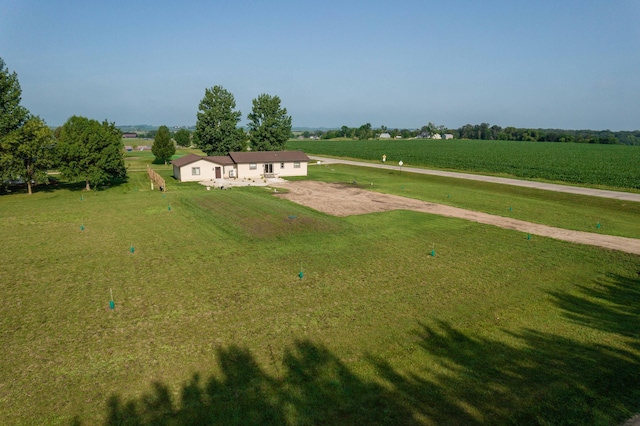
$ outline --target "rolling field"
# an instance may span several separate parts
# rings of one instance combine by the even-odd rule
[[[0,319],[0,411],[6,424],[199,424],[215,422],[231,424],[617,424],[640,410],[640,310],[640,257],[543,238],[526,239],[521,233],[406,210],[335,218],[273,196],[269,189],[253,187],[211,192],[196,184],[177,184],[169,179],[169,166],[156,167],[168,180],[169,193],[150,192],[145,172],[130,172],[130,182],[89,194],[67,185],[29,196],[21,194],[0,195],[0,228],[5,241],[0,250],[0,293],[4,297]],[[309,168],[314,180],[372,182],[376,190],[428,199],[432,197],[468,208],[507,208],[506,204],[551,211],[543,220],[579,227],[581,211],[569,195],[517,192],[495,201],[501,190],[453,180],[401,176],[342,166]],[[617,234],[635,236],[631,223],[639,212],[595,199],[600,217],[610,217]],[[112,289],[116,309],[108,308]],[[147,159],[127,160],[145,166]]]
[[[341,140],[325,140],[311,141],[289,140],[286,149],[298,149],[310,154],[344,157],[380,162],[383,155],[387,155],[387,161],[396,164],[401,160],[408,166],[421,166],[439,169],[465,171],[528,179],[632,190],[640,190],[640,146],[578,144],[568,143],[535,143],[510,141],[450,140],[372,140],[365,141]]]

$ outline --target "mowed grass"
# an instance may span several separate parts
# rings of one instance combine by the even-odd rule
[[[398,170],[388,170],[337,164],[329,165],[310,165],[309,170],[309,177],[319,181],[332,182],[357,183],[366,189],[403,196],[516,219],[567,229],[634,238],[640,238],[640,203],[628,201],[585,196],[476,181],[410,173]]]
[[[128,183],[90,194],[65,187],[31,196],[19,194],[0,196],[0,227],[4,240],[0,252],[0,293],[3,299],[0,321],[0,411],[6,424],[199,424],[215,422],[237,424],[616,424],[640,410],[640,357],[638,256],[565,243],[459,220],[405,211],[337,218],[276,198],[264,187],[206,191],[201,185],[168,182],[169,194],[151,192],[144,172],[132,173]],[[385,176],[389,186],[408,186],[399,176]],[[109,310],[110,289],[115,299],[115,310]]]

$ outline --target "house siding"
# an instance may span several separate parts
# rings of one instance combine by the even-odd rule
[[[247,179],[258,179],[264,177],[265,164],[273,164],[272,174],[277,177],[284,176],[307,176],[308,158],[303,152],[284,152],[234,153],[228,156],[202,157],[192,154],[173,161],[173,176],[182,182],[216,180],[215,169],[220,166],[222,179],[230,179],[229,171],[234,170],[236,178]],[[192,175],[192,167],[200,167],[200,175]],[[251,162],[251,156],[255,156],[257,161]],[[251,164],[256,164],[255,169],[251,169]],[[234,165],[234,159],[238,161]],[[296,163],[300,167],[295,167]]]
[[[180,177],[176,176],[180,181],[185,182],[200,181],[211,180],[215,178],[215,169],[216,165],[208,161],[204,160],[199,160],[183,166],[179,168],[179,173]],[[192,175],[192,168],[200,168],[200,175]],[[174,177],[175,175],[175,167],[174,169]]]

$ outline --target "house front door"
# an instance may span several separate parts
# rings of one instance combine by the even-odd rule
[[[221,177],[221,167],[215,167],[215,177],[216,179],[220,179]]]
[[[264,174],[272,174],[273,172],[273,164],[271,163],[267,163],[265,164],[264,165]]]

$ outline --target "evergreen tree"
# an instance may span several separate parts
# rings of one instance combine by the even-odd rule
[[[155,162],[167,163],[175,153],[175,146],[173,141],[171,137],[170,131],[168,127],[163,125],[164,126],[160,126],[154,138],[154,142],[152,148],[152,152],[155,158]]]

